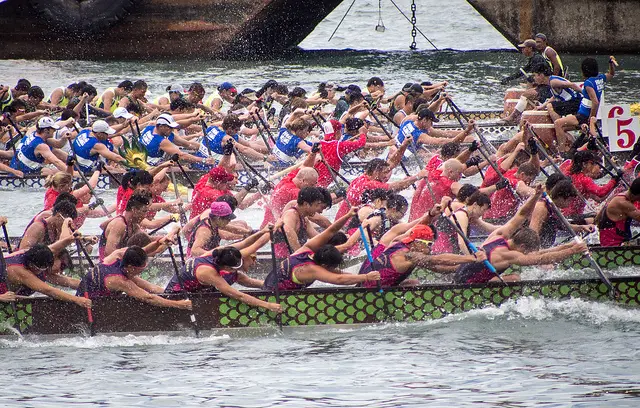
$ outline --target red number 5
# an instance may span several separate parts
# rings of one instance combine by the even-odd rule
[[[630,129],[621,129],[629,125],[633,122],[633,118],[628,119],[622,119],[624,120],[618,119],[617,122],[617,136],[626,136],[626,143],[624,138],[618,138],[617,143],[618,147],[622,149],[627,149],[634,145],[636,140],[636,134]]]

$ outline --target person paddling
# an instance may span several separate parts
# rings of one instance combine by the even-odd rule
[[[631,223],[633,220],[640,221],[640,211],[637,206],[640,202],[640,178],[636,178],[626,192],[614,196],[604,207],[597,216],[597,221],[600,239],[600,245],[608,247],[619,246],[631,239]]]

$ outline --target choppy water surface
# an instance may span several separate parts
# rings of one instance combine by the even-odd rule
[[[640,371],[637,367],[640,310],[578,300],[548,301],[527,298],[504,305],[454,316],[435,322],[340,329],[303,329],[252,333],[225,332],[194,340],[191,336],[141,336],[56,339],[0,338],[0,358],[4,371],[0,378],[0,405],[10,407],[56,407],[97,405],[118,407],[145,406],[347,407],[446,406],[522,406],[637,407],[640,403]],[[53,88],[83,79],[103,89],[127,78],[148,80],[151,96],[160,94],[169,83],[200,81],[208,88],[228,79],[239,87],[258,87],[269,78],[311,90],[321,81],[364,84],[373,74],[384,78],[390,92],[396,92],[406,81],[449,79],[453,93],[462,109],[493,109],[501,107],[504,88],[498,80],[517,68],[524,59],[514,52],[434,52],[422,37],[416,38],[420,52],[407,52],[410,27],[387,0],[381,1],[386,32],[381,34],[372,30],[377,22],[377,1],[358,0],[330,44],[327,39],[351,2],[342,3],[301,45],[308,51],[327,48],[376,49],[381,51],[309,51],[285,59],[260,62],[190,61],[134,62],[40,61],[0,60],[0,83],[13,83],[24,76],[50,93]],[[474,50],[503,49],[512,47],[463,0],[440,1],[424,0],[418,2],[418,25],[441,49]],[[10,235],[20,234],[31,217],[42,208],[43,191],[0,191],[0,215],[10,215]],[[607,87],[611,99],[636,103],[640,80],[640,59],[635,56],[619,56],[624,71]],[[543,268],[525,273],[526,278],[560,277],[575,278],[587,272],[552,271]],[[253,208],[242,214],[253,225],[260,224],[261,211]],[[562,56],[575,73],[583,56]],[[97,222],[88,220],[85,232],[97,232]],[[624,275],[638,274],[636,268],[625,268],[615,272]],[[406,13],[411,2],[399,0],[398,4]],[[106,202],[113,200],[113,191],[105,195]]]

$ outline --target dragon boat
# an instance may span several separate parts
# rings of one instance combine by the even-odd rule
[[[618,296],[612,297],[602,280],[589,278],[541,280],[527,280],[504,284],[500,282],[472,285],[442,284],[424,284],[419,286],[387,288],[382,293],[375,289],[323,287],[281,292],[278,300],[286,308],[281,318],[283,327],[369,324],[385,322],[413,322],[440,318],[453,314],[491,306],[498,306],[508,301],[529,296],[557,299],[580,298],[591,301],[608,301],[622,306],[637,307],[640,303],[640,275],[610,278]],[[0,304],[0,329],[3,335],[60,335],[67,336],[88,334],[87,312],[73,304],[42,297],[32,297],[15,302],[15,308],[10,304]],[[181,332],[187,335],[192,328],[188,313],[183,310],[154,307],[125,296],[96,299],[93,306],[94,329],[97,333],[112,334]],[[227,328],[252,328],[273,330],[277,327],[275,314],[261,309],[251,307],[217,293],[200,293],[191,295],[199,330],[207,332]],[[606,269],[640,265],[640,245],[614,248],[594,247],[592,253],[599,265]],[[562,262],[560,268],[588,269],[588,260],[579,254]],[[274,292],[250,291],[252,295],[271,302],[276,301]],[[414,275],[419,278],[428,272],[420,269]]]

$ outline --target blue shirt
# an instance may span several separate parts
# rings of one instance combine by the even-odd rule
[[[153,133],[155,127],[151,125],[144,128],[139,138],[139,142],[147,149],[147,162],[151,165],[156,165],[160,163],[165,154],[165,152],[160,147],[160,143],[165,139],[166,139],[173,143],[174,137],[175,137],[173,133],[166,137]]]
[[[286,128],[282,128],[276,140],[275,146],[273,150],[274,155],[282,162],[285,164],[290,164],[303,154],[302,150],[298,148],[298,144],[304,140],[289,132]],[[310,146],[311,146],[311,142],[303,141]]]
[[[111,142],[107,140],[103,141],[98,140],[97,138],[91,135],[91,131],[88,129],[83,129],[73,141],[73,149],[75,153],[78,166],[83,172],[90,172],[94,170],[100,155],[96,153],[91,155],[91,151],[95,146],[96,144],[100,143],[106,146],[112,152],[114,147]]]
[[[35,149],[41,144],[45,143],[43,139],[38,136],[34,132],[31,134],[23,137],[16,148],[17,155],[13,157],[10,166],[14,169],[21,170],[24,174],[34,173],[38,173],[41,169],[45,160],[42,156],[36,154]]]
[[[581,98],[581,95],[574,90],[570,88],[555,88],[551,85],[551,91],[555,99],[563,101],[569,101],[577,98]],[[557,80],[563,82],[571,82],[566,79],[562,77],[553,75],[550,76],[550,80]]]
[[[592,88],[595,92],[598,101],[600,101],[604,88],[607,78],[605,74],[599,74],[599,76],[587,78],[584,82],[582,93],[583,98],[581,102],[580,107],[577,113],[586,117],[589,117],[591,112],[592,102],[589,96],[588,92],[588,88]]]

